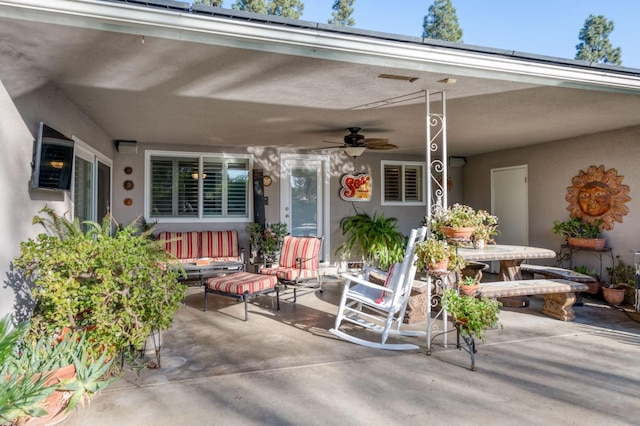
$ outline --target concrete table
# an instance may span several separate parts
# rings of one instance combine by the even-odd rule
[[[551,258],[557,257],[555,251],[548,249],[524,246],[506,245],[487,245],[485,249],[463,248],[458,248],[458,254],[467,261],[499,261],[500,265],[499,278],[504,281],[517,280],[522,279],[520,270],[520,266],[523,261],[528,259]]]

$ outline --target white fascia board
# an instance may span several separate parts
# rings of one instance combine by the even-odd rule
[[[509,57],[498,54],[480,53],[449,48],[388,40],[351,34],[265,24],[260,22],[200,15],[93,0],[0,0],[0,16],[77,27],[239,48],[275,53],[405,69],[537,84],[629,93],[640,93],[640,69],[636,75],[612,72],[599,68],[589,69]]]

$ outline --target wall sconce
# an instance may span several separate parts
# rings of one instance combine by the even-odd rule
[[[366,151],[366,147],[360,146],[351,146],[347,147],[342,148],[346,154],[352,157],[357,157],[361,155]]]
[[[64,162],[62,161],[51,161],[50,164],[52,168],[58,169],[62,169],[64,166]]]
[[[199,173],[195,172],[191,174],[191,176],[194,180],[198,180],[199,178]],[[208,174],[203,173],[202,175],[202,179],[206,179],[207,175]]]

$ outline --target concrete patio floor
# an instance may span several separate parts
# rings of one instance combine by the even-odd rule
[[[209,311],[202,312],[203,294],[200,287],[191,287],[171,329],[165,332],[160,370],[127,371],[122,378],[64,421],[64,425],[138,425],[385,425],[442,424],[465,425],[640,425],[640,315],[627,306],[628,314],[596,300],[586,299],[583,307],[576,307],[576,322],[563,322],[541,315],[542,299],[533,297],[528,308],[503,308],[500,318],[504,328],[487,332],[487,344],[478,344],[475,373],[469,370],[469,354],[451,347],[435,346],[432,355],[427,357],[425,339],[406,338],[420,345],[420,350],[399,352],[370,349],[339,340],[328,332],[334,321],[340,288],[339,282],[329,282],[323,292],[301,296],[295,305],[284,300],[277,312],[273,296],[256,297],[249,305],[249,322],[243,322],[243,305],[230,298],[209,295]],[[455,337],[452,333],[448,341],[453,344]]]

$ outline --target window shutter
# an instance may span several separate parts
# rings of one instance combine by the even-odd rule
[[[178,194],[178,216],[197,216],[199,204],[198,197],[198,180],[199,169],[198,160],[193,159],[177,160]]]
[[[151,180],[152,184],[151,191],[151,212],[152,216],[173,216],[173,193],[172,174],[173,160],[151,159]]]
[[[248,212],[248,188],[249,176],[248,165],[244,163],[229,163],[227,169],[227,198],[228,202],[227,207],[227,214],[230,216],[247,216]]]
[[[203,167],[204,173],[206,176],[203,183],[203,216],[208,217],[223,216],[223,164],[219,161],[205,160]]]
[[[421,174],[422,167],[418,166],[405,166],[404,180],[405,192],[405,197],[404,201],[422,201],[422,192],[421,188],[422,176],[422,172]]]
[[[385,201],[402,201],[401,192],[402,194],[401,171],[401,166],[393,165],[385,165],[384,170],[384,197]]]

